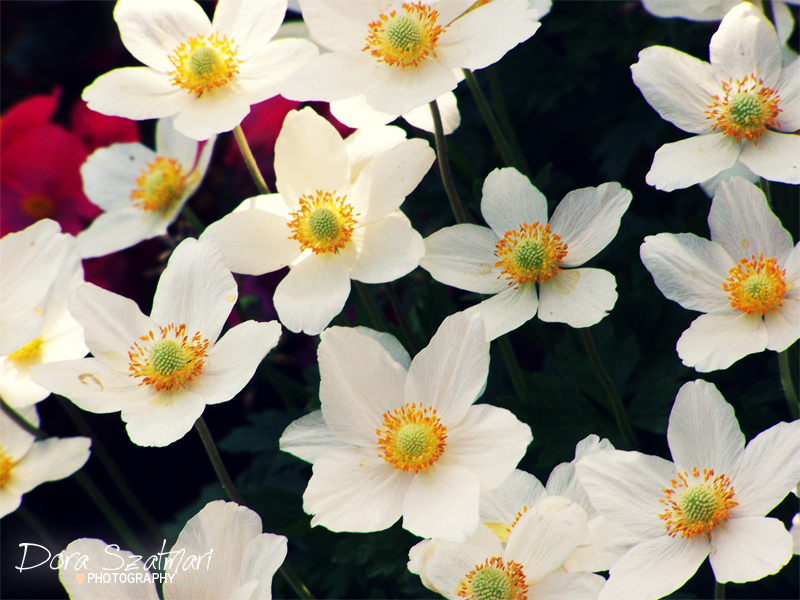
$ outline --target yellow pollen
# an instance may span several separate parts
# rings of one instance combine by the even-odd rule
[[[666,510],[657,516],[665,522],[665,527],[670,537],[687,537],[691,539],[700,534],[706,535],[710,539],[711,533],[718,524],[728,520],[730,509],[739,504],[733,499],[734,491],[729,478],[724,475],[715,476],[713,470],[703,468],[702,475],[695,466],[690,477],[687,472],[677,473],[677,478],[671,480],[671,487],[662,489],[666,497],[658,501],[666,506]]]
[[[378,446],[382,453],[380,456],[399,470],[417,473],[421,470],[428,470],[443,454],[446,443],[446,427],[442,425],[433,408],[418,408],[415,403],[407,404],[391,412],[383,413],[383,429],[375,429],[378,436]]]
[[[468,600],[527,600],[528,585],[521,565],[513,561],[504,562],[501,557],[492,557],[479,564],[462,578],[456,589],[456,594]]]
[[[759,254],[758,260],[753,255],[750,260],[742,258],[737,265],[729,270],[730,277],[722,283],[723,290],[729,293],[728,298],[731,306],[747,314],[758,314],[763,316],[781,306],[787,290],[785,271],[778,266],[775,258],[764,259],[763,254]]]
[[[142,170],[139,178],[135,182],[138,187],[131,193],[131,199],[136,207],[146,212],[160,212],[165,214],[179,202],[186,190],[187,185],[186,176],[181,165],[176,159],[159,156]]]
[[[509,536],[512,529],[518,522],[522,515],[526,513],[529,507],[525,506],[518,513],[511,524],[492,522],[484,522],[484,525],[494,532],[502,542],[507,542]]]
[[[732,80],[722,83],[723,96],[716,95],[711,97],[712,103],[707,106],[707,119],[715,121],[711,130],[721,129],[722,133],[734,137],[739,141],[743,139],[752,140],[756,146],[758,140],[768,128],[781,128],[775,119],[782,110],[778,106],[780,99],[776,91],[764,86],[763,81],[752,74],[736,81],[735,87]]]
[[[393,10],[387,15],[381,14],[375,22],[369,24],[370,33],[365,39],[367,45],[363,49],[385,64],[402,68],[418,66],[430,57],[436,57],[435,50],[439,37],[447,27],[435,24],[440,14],[419,2],[415,4],[403,4],[400,11]]]
[[[28,366],[41,363],[42,338],[40,337],[33,340],[24,346],[10,354],[9,354],[7,358],[19,367]]]
[[[4,486],[9,478],[14,467],[16,463],[12,460],[8,456],[4,451],[2,446],[0,446],[0,489]]]
[[[22,201],[21,207],[24,214],[30,218],[37,221],[51,216],[55,212],[56,206],[53,200],[42,194],[33,194]]]
[[[169,58],[176,70],[168,73],[174,86],[183,88],[199,96],[212,89],[228,85],[239,72],[238,67],[241,61],[237,58],[238,46],[234,46],[234,40],[229,41],[225,35],[220,36],[218,32],[209,36],[199,35],[178,46]]]
[[[507,231],[496,245],[495,256],[500,259],[494,266],[503,268],[500,276],[505,275],[511,285],[518,287],[523,283],[532,282],[541,283],[550,279],[557,273],[561,271],[560,266],[567,254],[567,246],[558,235],[552,233],[549,224],[543,226],[536,222],[532,225],[524,223],[517,229]]]
[[[135,342],[129,352],[129,371],[131,377],[141,377],[140,385],[153,385],[157,391],[180,389],[193,380],[201,373],[209,344],[208,339],[203,339],[199,331],[191,339],[187,336],[185,323],[177,326],[171,324],[166,327],[160,327],[160,337],[151,332],[140,337],[142,344]]]
[[[353,214],[353,209],[351,205],[345,202],[347,196],[339,197],[332,193],[319,191],[313,196],[300,196],[300,209],[290,215],[294,218],[287,224],[294,234],[288,237],[299,242],[303,250],[309,248],[316,254],[331,252],[338,253],[338,249],[343,249],[351,239],[354,228],[357,222],[355,218],[360,213]]]

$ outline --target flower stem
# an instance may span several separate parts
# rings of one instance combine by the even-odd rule
[[[437,159],[444,187],[457,223],[462,224],[468,222],[466,216],[463,206],[455,188],[450,169],[449,164],[440,112],[436,99],[430,103],[430,107],[434,124],[435,138]]]
[[[508,114],[507,106],[501,90],[499,79],[495,65],[490,65],[484,71],[488,77],[493,101],[497,115],[497,120],[507,140],[517,165],[519,166],[522,173],[530,178],[529,168],[520,147],[519,142],[510,121]]]
[[[235,486],[223,462],[216,446],[202,416],[195,421],[195,427],[207,452],[217,476],[230,499],[240,505],[246,506],[243,498]],[[279,569],[282,575],[299,597],[308,600],[313,600],[314,597],[288,564],[284,563]]]
[[[496,340],[501,350],[515,391],[520,400],[524,402],[529,396],[516,356],[510,343],[506,336],[502,336]]]
[[[365,307],[373,323],[374,328],[378,331],[382,332],[386,332],[386,325],[382,317],[378,308],[364,283],[356,280],[353,280]]]
[[[594,343],[592,335],[588,328],[581,328],[580,330],[584,344],[587,350],[590,360],[599,380],[605,389],[613,410],[618,427],[631,450],[638,450],[638,445],[633,431],[628,420],[624,407],[614,384],[603,365],[601,359]]]
[[[30,423],[5,402],[4,398],[0,398],[0,407],[5,414],[20,427],[38,439],[43,439],[49,436],[42,430]]]
[[[205,227],[192,209],[187,205],[189,204],[184,204],[181,210],[181,214],[198,236],[204,231]]]
[[[257,164],[243,132],[241,125],[237,125],[233,130],[234,136],[238,144],[246,165],[260,194],[263,195],[271,193],[269,188],[264,179]]]
[[[767,201],[769,207],[772,208],[772,197],[771,192],[770,185],[769,181],[763,178],[759,178],[759,186],[761,190],[764,194]]]
[[[391,283],[384,283],[384,289],[388,297],[394,313],[400,327],[407,339],[408,349],[412,355],[416,355],[419,350],[414,340],[414,336],[406,319],[398,296]]]
[[[793,419],[800,419],[800,406],[798,403],[798,397],[793,382],[790,368],[789,357],[789,347],[785,350],[778,353],[779,370],[781,381],[790,411]]]
[[[725,600],[725,583],[715,582],[715,587],[714,596],[715,600]]]
[[[466,69],[462,69],[468,85],[473,95],[484,120],[497,147],[506,166],[518,168],[516,170],[522,171],[521,165],[517,164],[510,147],[489,105],[487,100],[476,79],[472,71]]]

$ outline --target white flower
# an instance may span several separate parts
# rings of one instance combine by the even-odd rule
[[[505,409],[474,403],[485,389],[490,354],[480,317],[467,318],[459,313],[444,320],[428,346],[412,360],[394,337],[369,330],[334,327],[322,332],[319,352],[321,409],[291,423],[280,440],[281,449],[313,464],[313,475],[304,494],[304,511],[314,515],[311,524],[324,526],[333,531],[375,531],[388,528],[402,516],[404,528],[419,536],[463,540],[479,526],[479,495],[497,487],[514,469],[532,439],[530,428]]]
[[[425,240],[426,253],[419,264],[437,280],[448,285],[478,293],[497,295],[467,310],[482,314],[486,327],[487,340],[492,340],[517,328],[538,313],[543,321],[566,323],[576,329],[597,324],[612,309],[617,299],[615,277],[603,269],[577,268],[600,252],[615,237],[622,216],[631,201],[631,194],[616,183],[607,183],[595,188],[587,188],[570,192],[556,208],[548,225],[546,199],[526,178],[513,168],[493,170],[484,182],[481,212],[490,228],[464,224],[442,229]]]
[[[215,139],[214,135],[206,142],[198,158],[198,143],[173,129],[173,119],[160,119],[156,126],[156,152],[139,143],[116,144],[96,150],[81,167],[85,195],[105,211],[87,229],[78,235],[78,251],[83,259],[106,255],[132,246],[143,240],[166,234],[168,226],[175,220],[186,202],[200,185],[208,167]]]
[[[287,540],[284,536],[262,533],[262,523],[258,514],[244,506],[219,500],[210,503],[188,521],[168,555],[143,557],[107,544],[99,539],[84,538],[72,541],[62,553],[69,561],[59,563],[59,578],[72,600],[93,600],[100,597],[136,600],[159,600],[151,570],[164,569],[163,592],[165,600],[215,600],[220,598],[269,600],[272,596],[272,578],[283,563],[287,553]],[[119,577],[109,577],[107,582],[97,580],[96,576],[115,574]]]
[[[90,456],[91,439],[86,437],[61,438],[53,438],[37,441],[35,437],[13,422],[4,412],[0,411],[0,518],[12,513],[20,506],[23,495],[43,483],[66,478],[82,467]],[[39,426],[39,419],[35,405],[17,410],[24,419],[35,426]]]
[[[105,114],[138,120],[176,116],[175,128],[189,137],[199,140],[209,139],[213,134],[233,130],[249,112],[249,107],[278,94],[279,87],[288,76],[316,55],[316,48],[305,40],[289,39],[270,42],[282,22],[286,9],[286,0],[219,0],[212,24],[199,4],[191,0],[120,0],[115,7],[114,14],[123,43],[133,56],[148,66],[117,69],[102,76],[84,90],[83,97],[91,109]]]
[[[12,407],[28,406],[46,398],[51,392],[34,383],[31,367],[44,363],[81,358],[89,352],[84,341],[83,329],[67,310],[67,295],[83,281],[83,270],[76,249],[75,238],[67,234],[61,234],[59,225],[51,220],[41,220],[21,232],[9,234],[0,241],[0,257],[2,264],[0,311],[0,337],[4,354],[0,355],[0,396]]]
[[[425,586],[450,600],[465,598],[476,600],[489,600],[501,598],[536,600],[591,600],[596,598],[605,581],[602,577],[584,572],[563,572],[564,564],[588,533],[586,513],[578,504],[560,496],[550,496],[542,500],[519,517],[504,546],[497,537],[486,528],[481,527],[463,543],[437,539],[421,541],[409,551],[409,570],[420,575]]]
[[[800,335],[800,243],[793,247],[791,236],[769,208],[762,191],[739,177],[718,185],[708,218],[711,242],[692,234],[661,234],[646,237],[640,251],[642,260],[664,295],[687,309],[703,312],[682,335],[677,344],[677,351],[684,364],[702,372],[726,368],[744,356],[767,349],[779,352],[789,347]]]
[[[332,52],[318,57],[291,77],[282,88],[282,94],[290,99],[337,101],[365,94],[367,104],[379,112],[400,115],[428,103],[457,86],[454,69],[481,69],[500,60],[504,54],[533,35],[539,26],[537,10],[529,10],[527,0],[503,0],[482,4],[469,0],[450,0],[433,4],[378,0],[368,0],[347,4],[334,0],[302,0],[303,17],[315,41]]]
[[[661,598],[682,586],[708,556],[717,582],[744,582],[757,580],[779,571],[792,557],[792,539],[782,522],[764,516],[783,499],[800,478],[800,421],[778,424],[756,436],[747,446],[733,411],[713,384],[698,380],[684,385],[678,393],[670,416],[667,437],[674,464],[658,457],[632,452],[608,450],[585,456],[577,465],[578,476],[594,507],[604,516],[641,535],[646,539],[632,548],[610,569],[610,578],[600,595],[601,600],[623,598],[632,600]]]
[[[576,445],[575,459],[569,463],[561,463],[554,468],[544,488],[534,475],[516,469],[503,484],[481,497],[481,522],[492,530],[503,542],[507,541],[520,516],[538,503],[550,496],[560,496],[576,503],[586,512],[588,532],[585,537],[565,560],[563,566],[566,571],[607,571],[615,561],[640,539],[599,514],[592,506],[586,493],[580,485],[575,474],[575,464],[583,456],[613,447],[607,439],[600,440],[596,435],[590,435]]]
[[[165,446],[183,437],[202,414],[207,404],[216,404],[230,400],[248,383],[265,354],[277,344],[281,328],[277,322],[259,323],[248,321],[233,328],[217,341],[225,322],[237,299],[236,283],[214,244],[187,239],[176,248],[158,284],[150,317],[143,315],[135,302],[87,283],[82,285],[70,297],[69,310],[85,328],[87,344],[95,357],[33,367],[37,383],[72,400],[76,405],[90,412],[105,413],[120,411],[132,442],[144,446]]]
[[[275,290],[274,304],[281,321],[289,330],[315,335],[321,332],[342,309],[349,295],[351,278],[368,284],[392,281],[415,269],[424,251],[422,239],[399,209],[406,196],[416,187],[436,157],[426,141],[418,139],[406,140],[403,131],[394,127],[379,127],[360,130],[344,141],[332,125],[309,108],[288,113],[275,147],[275,167],[278,193],[247,200],[233,213],[208,227],[201,238],[219,242],[229,269],[237,273],[260,275],[290,265],[291,269]]]
[[[698,136],[662,146],[656,153],[645,181],[661,190],[670,191],[706,181],[739,161],[757,175],[769,180],[795,184],[800,183],[800,137],[791,134],[800,128],[800,62],[796,60],[782,69],[781,47],[774,29],[759,10],[748,3],[743,3],[726,15],[710,42],[710,64],[670,48],[657,46],[645,49],[639,55],[639,62],[631,67],[634,81],[650,105],[665,119],[682,129]]]

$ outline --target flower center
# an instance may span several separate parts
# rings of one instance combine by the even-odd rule
[[[7,454],[3,451],[3,447],[0,445],[0,489],[4,486],[9,478],[13,469],[15,465],[14,461],[9,458]]]
[[[183,88],[199,96],[212,89],[227,85],[239,71],[238,67],[241,61],[236,58],[239,46],[233,47],[234,41],[229,41],[225,35],[221,36],[218,32],[209,36],[199,35],[178,46],[169,58],[176,70],[168,73],[174,86]]]
[[[131,199],[136,207],[146,212],[160,212],[165,214],[179,202],[187,189],[186,176],[181,165],[176,159],[159,156],[154,162],[148,164],[141,172],[140,177],[136,179],[137,188],[131,193]]]
[[[381,457],[399,470],[418,472],[422,470],[428,470],[443,454],[446,443],[446,427],[442,425],[433,408],[418,408],[412,403],[383,414],[383,429],[375,429],[378,436],[378,446],[382,453]]]
[[[8,355],[7,358],[14,363],[19,368],[41,363],[42,338],[40,337],[33,340],[24,346]]]
[[[484,564],[479,564],[462,579],[456,589],[456,594],[469,600],[526,600],[528,588],[522,566],[514,561],[510,561],[506,564],[501,557],[493,557],[485,560]]]
[[[762,316],[771,311],[775,311],[781,306],[787,290],[785,271],[778,266],[774,258],[764,259],[763,254],[759,254],[758,260],[753,255],[750,260],[742,258],[737,265],[729,270],[730,277],[722,283],[722,288],[730,294],[728,298],[731,306],[747,314],[758,314]],[[789,289],[793,286],[790,282]]]
[[[129,352],[129,369],[131,377],[142,377],[141,385],[154,385],[157,391],[179,389],[195,379],[202,371],[209,341],[202,338],[199,331],[190,339],[186,333],[185,323],[178,326],[171,324],[166,327],[160,327],[160,339],[152,332],[139,338],[143,343],[135,342]]]
[[[22,210],[25,215],[32,219],[37,221],[51,216],[55,211],[56,206],[52,199],[42,194],[34,194],[22,200]]]
[[[720,129],[724,134],[735,137],[738,141],[745,138],[757,144],[757,140],[769,128],[780,128],[776,120],[778,114],[782,112],[778,105],[780,99],[776,91],[764,86],[763,81],[752,74],[736,81],[735,89],[731,80],[722,83],[723,96],[711,96],[713,103],[707,106],[707,119],[714,120],[712,130]]]
[[[529,282],[545,282],[561,271],[560,266],[567,254],[567,246],[558,235],[552,233],[549,224],[543,226],[536,222],[532,225],[523,223],[518,230],[508,230],[496,245],[495,256],[501,259],[493,266],[502,267],[501,276],[505,275],[511,285],[517,286]]]
[[[303,250],[309,248],[316,254],[331,252],[338,252],[338,249],[343,249],[350,240],[356,223],[351,205],[345,202],[347,196],[339,197],[331,193],[320,191],[313,196],[300,196],[300,209],[290,215],[294,218],[287,224],[294,234],[288,238],[299,241]]]
[[[440,13],[419,2],[415,4],[403,4],[399,12],[392,9],[389,15],[381,14],[375,22],[369,24],[370,33],[365,39],[367,44],[362,51],[368,51],[382,63],[403,68],[417,66],[426,61],[429,56],[434,57],[439,35],[447,28],[435,24]]]
[[[709,537],[715,527],[728,519],[730,509],[739,504],[733,499],[734,491],[729,478],[724,475],[713,476],[715,471],[703,468],[702,475],[695,466],[690,477],[687,472],[677,473],[677,478],[671,480],[671,488],[662,489],[666,497],[658,501],[666,506],[665,512],[657,516],[665,522],[665,527],[670,537],[682,536],[691,539],[700,533]]]

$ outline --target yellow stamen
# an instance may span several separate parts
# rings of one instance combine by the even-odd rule
[[[711,97],[712,103],[707,106],[707,119],[715,121],[711,130],[720,129],[723,134],[732,136],[738,141],[745,139],[753,141],[757,146],[757,139],[761,137],[767,129],[781,128],[776,121],[778,114],[783,111],[778,107],[780,99],[776,91],[763,85],[763,81],[751,74],[736,82],[735,87],[732,80],[722,83],[723,96],[716,95]]]
[[[237,58],[238,46],[234,46],[235,42],[217,32],[209,36],[199,35],[178,46],[169,58],[176,70],[169,72],[172,84],[185,89],[199,96],[212,89],[228,85],[239,72],[238,67],[241,61]]]
[[[41,362],[42,342],[42,338],[38,337],[22,347],[8,355],[7,358],[18,366],[29,366],[33,364],[37,364]]]
[[[184,195],[187,185],[187,178],[181,165],[176,159],[158,156],[153,163],[148,163],[146,168],[142,169],[140,177],[136,179],[137,188],[131,194],[131,199],[136,207],[146,212],[160,212],[166,214]]]
[[[662,489],[666,497],[658,501],[666,506],[666,511],[657,516],[665,522],[665,527],[670,537],[687,537],[691,539],[698,535],[702,534],[711,539],[711,533],[720,523],[728,520],[730,509],[738,505],[733,499],[734,491],[729,478],[724,475],[715,476],[713,470],[703,468],[702,475],[695,466],[690,477],[687,472],[677,473],[677,478],[671,480],[671,487]]]
[[[367,44],[362,51],[368,51],[381,62],[404,69],[408,67],[417,67],[431,57],[435,57],[438,38],[447,27],[435,24],[440,14],[419,2],[415,4],[403,4],[399,12],[394,10],[387,15],[382,13],[377,20],[369,25],[370,32],[365,40]]]
[[[495,256],[501,259],[493,266],[502,267],[501,276],[505,275],[511,285],[518,287],[523,283],[532,282],[540,283],[548,280],[561,271],[560,266],[567,254],[567,246],[558,235],[552,233],[549,225],[541,225],[536,221],[532,226],[524,223],[517,229],[507,231],[504,236],[496,245]]]
[[[412,403],[383,414],[383,429],[375,429],[378,436],[378,446],[382,453],[381,457],[399,470],[417,473],[421,470],[428,470],[443,454],[446,443],[446,427],[442,425],[433,408],[421,408]]]
[[[185,323],[177,326],[171,324],[166,327],[160,327],[160,337],[151,332],[139,338],[144,343],[135,342],[129,352],[129,369],[131,377],[142,377],[140,385],[153,385],[157,391],[180,389],[201,374],[209,343],[208,339],[203,339],[199,331],[191,339],[187,336]]]
[[[16,463],[12,460],[8,456],[4,451],[2,446],[0,446],[0,488],[2,488],[7,482]]]
[[[456,594],[468,600],[527,600],[528,586],[522,566],[514,561],[505,562],[499,557],[492,557],[479,564],[462,578],[456,589]]]
[[[757,314],[762,316],[780,307],[787,291],[787,286],[785,278],[785,271],[778,266],[775,258],[764,259],[762,252],[757,259],[752,255],[750,260],[742,258],[737,265],[729,270],[730,277],[722,284],[723,290],[730,293],[728,297],[731,306],[747,314]]]
[[[352,206],[345,202],[347,196],[340,197],[336,196],[336,192],[331,193],[318,190],[314,196],[300,196],[300,210],[290,214],[293,218],[288,225],[293,232],[289,239],[298,240],[303,250],[310,248],[314,254],[334,252],[344,248],[351,239],[357,221],[354,217]]]

